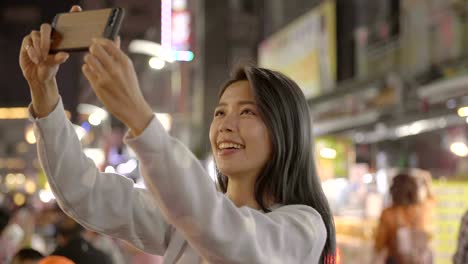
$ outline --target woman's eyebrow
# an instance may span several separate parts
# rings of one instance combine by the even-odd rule
[[[257,104],[253,101],[249,100],[242,100],[244,101],[240,101],[236,102],[236,104],[241,105],[255,105]],[[215,107],[227,106],[229,104],[222,102],[220,103]]]

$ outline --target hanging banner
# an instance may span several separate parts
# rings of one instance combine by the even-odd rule
[[[335,84],[336,74],[336,6],[334,1],[324,1],[323,3],[290,24],[283,29],[261,43],[259,47],[259,66],[277,70],[287,75],[299,84],[307,98],[315,97],[325,92],[332,90]]]
[[[461,182],[433,181],[433,188],[436,201],[435,220],[435,230],[433,239],[434,243],[435,255],[434,263],[441,264],[447,264],[452,263],[452,258],[456,251],[459,228],[461,219],[468,207],[468,182]]]

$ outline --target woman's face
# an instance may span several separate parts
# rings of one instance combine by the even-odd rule
[[[261,118],[256,105],[253,94],[248,81],[239,81],[228,86],[221,97],[218,105],[215,110],[213,120],[210,129],[210,140],[213,154],[217,167],[221,173],[229,177],[229,178],[243,176],[250,177],[251,174],[255,179],[271,156],[272,148],[269,133],[265,124]]]

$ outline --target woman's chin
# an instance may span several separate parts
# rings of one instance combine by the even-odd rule
[[[239,174],[240,171],[238,167],[228,166],[221,166],[223,167],[218,167],[218,169],[221,173],[229,178],[230,176]]]

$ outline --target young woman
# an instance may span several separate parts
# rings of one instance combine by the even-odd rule
[[[39,157],[58,202],[65,212],[87,228],[126,240],[138,248],[153,254],[164,255],[164,263],[335,263],[335,235],[332,216],[315,171],[312,150],[311,122],[306,101],[299,87],[287,77],[274,71],[253,67],[241,68],[222,89],[210,129],[210,141],[218,172],[219,189],[212,183],[205,170],[189,150],[178,141],[167,134],[142,96],[131,60],[113,42],[97,38],[86,57],[82,70],[100,100],[108,110],[131,129],[124,140],[137,154],[140,164],[140,171],[146,182],[147,190],[134,188],[131,181],[119,175],[99,172],[91,161],[82,153],[79,141],[65,115],[55,80],[55,75],[60,64],[66,61],[68,54],[48,55],[50,26],[44,23],[39,31],[34,31],[23,39],[20,57],[20,64],[31,91],[32,101],[30,109],[37,139]],[[80,11],[79,7],[73,7],[71,11]]]
[[[390,192],[392,199],[392,205],[387,208],[382,212],[376,232],[375,245],[375,256],[377,260],[372,263],[384,263],[388,264],[401,263],[416,263],[427,264],[432,263],[432,253],[430,249],[430,245],[432,214],[432,202],[427,202],[420,199],[419,191],[417,181],[415,177],[405,173],[400,173],[393,178]],[[405,236],[407,234],[411,235]]]

